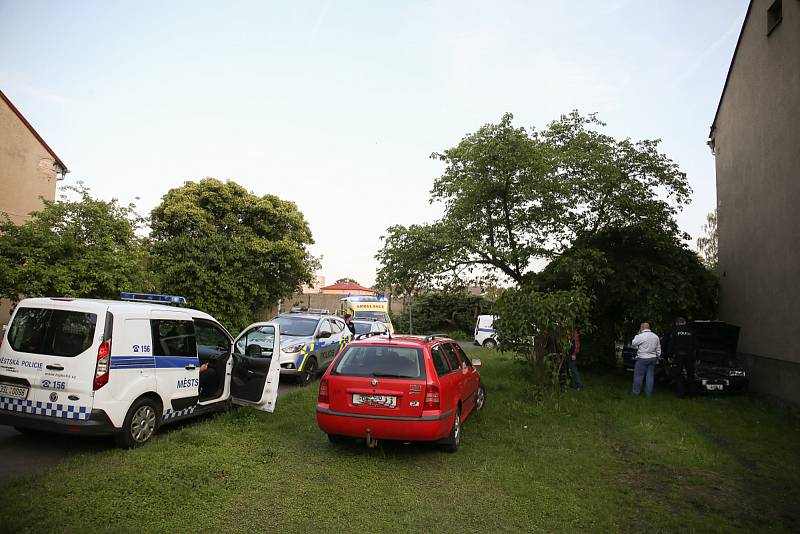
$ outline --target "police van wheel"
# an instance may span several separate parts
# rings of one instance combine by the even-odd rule
[[[14,426],[14,429],[23,434],[31,435],[35,435],[43,433],[42,431],[35,429],[18,426]]]
[[[491,349],[495,349],[497,346],[497,342],[493,339],[488,339],[484,341],[483,346],[485,348]]]
[[[298,376],[298,382],[300,386],[306,386],[310,384],[314,378],[317,371],[317,364],[316,359],[312,357],[306,363],[302,371]]]
[[[122,431],[116,438],[118,446],[125,448],[135,448],[143,445],[150,440],[157,430],[160,417],[160,410],[154,401],[148,398],[142,398],[135,402],[129,410],[124,421]]]

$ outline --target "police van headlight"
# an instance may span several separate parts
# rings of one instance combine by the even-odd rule
[[[287,363],[283,363],[281,364],[281,368],[286,369],[293,369],[295,368],[295,364],[291,362]]]
[[[282,348],[282,352],[289,354],[296,353],[300,351],[304,345],[305,344],[295,344],[297,345],[292,345]]]

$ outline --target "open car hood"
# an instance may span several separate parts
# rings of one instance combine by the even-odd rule
[[[693,321],[690,325],[697,339],[698,357],[701,359],[722,360],[726,356],[735,358],[737,350],[740,328],[734,325],[720,321]]]

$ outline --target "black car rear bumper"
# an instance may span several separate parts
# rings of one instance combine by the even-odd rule
[[[92,410],[91,415],[87,420],[81,420],[0,410],[0,424],[23,428],[48,432],[67,434],[102,435],[112,435],[118,433],[121,429],[115,427],[104,411],[100,410]]]
[[[730,392],[730,393],[747,391],[749,383],[747,378],[738,376],[725,378],[705,378],[698,375],[695,379],[695,386],[697,390],[712,393]]]

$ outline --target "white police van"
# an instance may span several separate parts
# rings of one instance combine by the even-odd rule
[[[12,425],[21,431],[36,430],[116,436],[118,444],[125,447],[140,446],[151,438],[160,425],[228,408],[231,403],[244,404],[269,412],[274,410],[280,371],[279,358],[271,358],[273,347],[280,347],[280,325],[273,323],[260,323],[247,328],[236,340],[209,314],[192,309],[171,307],[157,302],[186,303],[184,298],[164,295],[121,294],[130,301],[57,298],[24,299],[16,308],[0,343],[0,424]],[[237,341],[257,329],[258,345],[249,346]]]
[[[496,330],[493,325],[495,317],[491,315],[479,315],[476,322],[474,334],[474,344],[488,348],[496,348],[497,346]]]

